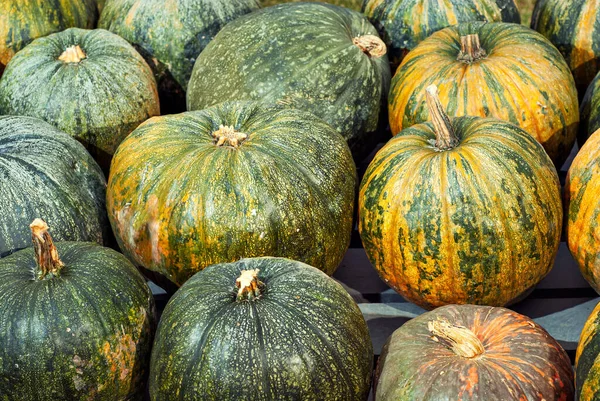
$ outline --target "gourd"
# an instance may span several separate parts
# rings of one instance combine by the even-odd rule
[[[598,399],[600,386],[598,382],[599,376],[600,363],[598,357],[600,353],[600,341],[598,329],[600,322],[599,318],[600,312],[600,304],[598,304],[591,313],[586,322],[581,333],[576,353],[575,364],[575,377],[576,393],[579,401],[592,401]]]
[[[592,81],[587,90],[581,104],[581,124],[577,139],[578,144],[580,148],[583,146],[589,137],[591,135],[600,128],[600,75],[599,73],[593,81]]]

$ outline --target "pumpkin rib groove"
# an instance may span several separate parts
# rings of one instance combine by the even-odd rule
[[[263,386],[260,386],[266,394],[270,394],[271,386],[270,380],[267,369],[268,363],[266,351],[265,343],[263,335],[263,329],[261,320],[256,305],[256,303],[250,300],[250,306],[253,312],[257,331],[257,339],[259,343],[259,356],[260,354],[262,376]]]

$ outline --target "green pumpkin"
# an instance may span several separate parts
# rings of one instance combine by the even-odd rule
[[[342,286],[313,267],[284,258],[255,258],[210,266],[186,282],[167,304],[159,325],[152,353],[149,388],[151,401],[224,401],[296,401],[366,401],[370,387],[373,352],[367,325],[358,307]]]
[[[158,83],[163,114],[167,114],[185,111],[185,93],[196,58],[225,24],[260,7],[256,0],[110,0],[104,8],[99,23],[99,28],[107,29],[124,38],[134,45],[146,59],[153,69]]]
[[[271,109],[252,102],[228,102],[205,110],[151,119],[139,127],[121,144],[112,162],[107,192],[107,206],[112,227],[122,250],[139,265],[159,273],[179,286],[196,272],[211,264],[235,261],[242,257],[269,256],[289,257],[313,265],[332,275],[342,259],[349,245],[357,180],[355,167],[349,150],[343,138],[327,124],[308,112],[291,109]]]
[[[91,241],[101,243],[108,238],[110,230],[105,209],[105,195],[106,181],[99,167],[87,152],[82,145],[65,133],[40,120],[29,117],[0,116],[0,175],[2,182],[0,186],[0,235],[0,257],[31,245],[30,234],[26,227],[37,216],[42,216],[52,225],[55,238],[60,241]]]
[[[22,250],[0,260],[0,368],[0,399],[15,401],[54,401],[59,400],[80,401],[141,401],[145,390],[145,376],[148,371],[154,323],[154,299],[142,276],[124,256],[111,249],[93,243],[73,242],[61,242],[54,245],[47,231],[48,226],[40,219],[31,224],[34,247]]]
[[[156,85],[151,69],[130,44],[116,35],[104,30],[86,30],[73,28],[36,40],[16,55],[8,65],[0,82],[0,114],[33,116],[44,120],[77,138],[106,170],[112,155],[123,138],[149,117],[160,114]]]
[[[581,126],[578,134],[577,141],[580,148],[594,132],[600,129],[600,74],[598,74],[589,86],[581,104]]]
[[[362,6],[364,2],[361,0],[323,0],[323,2],[336,5],[345,7],[357,11],[361,11]],[[294,2],[307,1],[305,0],[261,0],[260,2],[262,7],[267,7],[279,4],[290,2]],[[307,0],[310,1],[319,1],[317,0]]]
[[[320,117],[337,129],[348,142],[357,160],[370,152],[375,144],[370,142],[377,127],[381,107],[389,86],[390,74],[384,43],[377,36],[376,31],[360,13],[340,7],[321,3],[288,3],[264,9],[242,17],[227,25],[199,56],[190,80],[187,101],[189,110],[199,110],[224,101],[233,100],[253,100],[307,110]]]

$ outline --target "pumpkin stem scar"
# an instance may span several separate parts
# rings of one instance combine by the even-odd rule
[[[49,227],[42,219],[36,218],[30,225],[35,256],[38,268],[37,278],[41,280],[45,278],[48,274],[52,277],[58,276],[64,265],[60,259],[57,250],[49,233],[48,232]]]
[[[452,324],[445,320],[434,320],[428,322],[428,329],[432,335],[432,339],[443,344],[451,350],[457,355],[461,357],[471,359],[481,355],[486,351],[482,343],[473,331],[465,327]]]
[[[458,140],[454,132],[449,118],[445,112],[439,98],[439,93],[437,88],[435,85],[431,85],[426,88],[426,101],[430,117],[434,126],[436,137],[435,147],[439,150],[450,150],[458,145]]]
[[[82,60],[87,58],[87,56],[84,52],[79,45],[74,45],[69,47],[60,55],[58,59],[66,63],[78,63]]]
[[[372,35],[365,35],[353,38],[353,44],[355,45],[363,52],[368,56],[372,58],[379,58],[383,56],[387,53],[387,48],[385,44],[378,36]]]
[[[487,57],[486,51],[481,47],[480,40],[478,34],[470,34],[472,35],[460,36],[461,50],[456,60],[468,64],[475,62],[483,58]]]
[[[242,270],[240,276],[236,280],[236,287],[238,288],[237,297],[237,301],[253,300],[261,296],[264,285],[261,281],[259,281],[257,276],[259,272],[259,269],[252,270]]]
[[[220,125],[218,130],[213,132],[212,135],[216,140],[216,146],[229,146],[234,148],[238,148],[244,140],[246,140],[248,136],[247,134],[238,132],[232,126],[228,126]]]

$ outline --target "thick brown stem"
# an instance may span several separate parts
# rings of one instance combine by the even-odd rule
[[[78,63],[88,57],[86,55],[79,45],[75,45],[69,47],[60,55],[58,59],[66,63]]]
[[[454,134],[450,120],[444,110],[439,98],[437,87],[435,85],[431,85],[426,88],[426,100],[431,121],[433,123],[436,136],[436,140],[435,145],[438,150],[448,150],[458,146],[458,140]]]
[[[60,259],[57,250],[49,233],[48,232],[48,226],[42,219],[36,218],[30,225],[35,256],[38,268],[37,279],[44,279],[48,274],[52,277],[60,275],[59,274],[64,265]]]
[[[480,40],[478,34],[472,34],[460,37],[461,45],[461,50],[457,58],[458,61],[470,64],[476,61],[487,57],[486,51],[481,47]]]
[[[362,51],[368,56],[372,58],[379,58],[385,55],[387,51],[387,48],[385,44],[378,36],[372,35],[366,35],[353,38],[353,43]]]
[[[259,269],[255,269],[253,270],[245,270],[241,271],[241,275],[236,279],[236,287],[238,288],[237,299],[238,301],[251,300],[255,299],[261,296],[262,291],[264,284],[260,281],[259,281],[257,276],[259,272]]]
[[[228,126],[220,125],[219,129],[211,134],[216,140],[216,146],[229,146],[234,148],[238,148],[241,144],[241,143],[247,139],[247,134],[238,132],[232,126]]]
[[[475,334],[469,329],[465,327],[452,324],[445,320],[428,321],[428,329],[432,335],[433,340],[442,343],[460,357],[471,359],[482,355],[485,351],[483,344]]]

